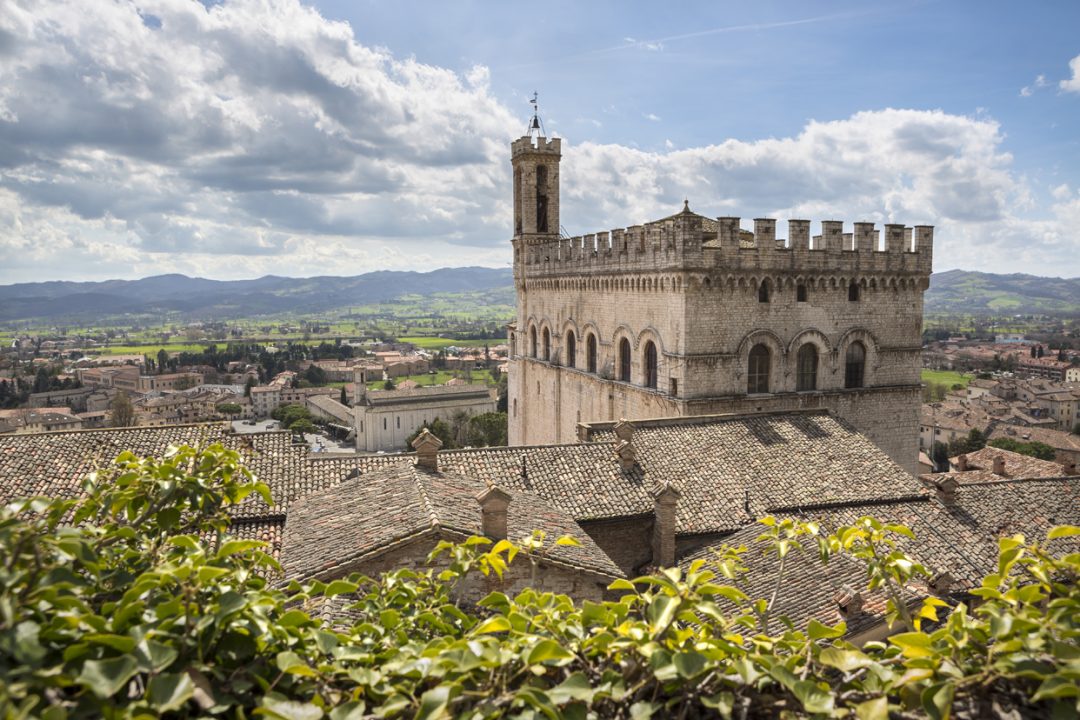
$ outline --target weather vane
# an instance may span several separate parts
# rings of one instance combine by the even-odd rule
[[[529,124],[528,132],[528,136],[543,137],[547,135],[538,114],[538,94],[535,90],[528,102],[533,106],[534,114]]]

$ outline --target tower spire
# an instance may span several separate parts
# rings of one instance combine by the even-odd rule
[[[532,138],[535,144],[537,138],[542,137],[546,137],[546,132],[544,128],[538,112],[538,94],[535,90],[529,102],[533,106],[534,114],[530,121],[526,135]]]

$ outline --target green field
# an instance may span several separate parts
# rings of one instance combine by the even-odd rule
[[[974,377],[973,375],[950,371],[922,369],[921,374],[921,379],[923,383],[933,383],[944,384],[951,388],[954,385],[960,385],[965,388]]]
[[[499,345],[505,342],[503,338],[473,339],[456,339],[428,336],[407,336],[398,338],[398,342],[410,343],[420,348],[430,350],[440,350],[450,346],[465,347],[478,347]]]

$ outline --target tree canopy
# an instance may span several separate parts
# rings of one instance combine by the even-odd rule
[[[923,577],[927,570],[896,549],[895,540],[911,530],[866,518],[829,534],[813,523],[766,518],[756,545],[783,560],[792,553],[843,555],[865,565],[870,585],[883,591],[905,631],[858,648],[844,641],[845,626],[815,622],[768,635],[772,601],[744,593],[747,548],[728,548],[713,559],[611,585],[619,600],[577,603],[565,596],[527,589],[512,597],[494,591],[474,607],[461,602],[457,588],[474,573],[501,575],[510,562],[543,562],[545,540],[540,533],[516,543],[478,538],[434,548],[432,568],[301,584],[277,582],[280,567],[259,541],[230,537],[228,509],[255,493],[270,502],[268,489],[247,471],[239,454],[218,446],[174,448],[160,460],[123,453],[109,469],[90,476],[80,499],[28,499],[0,509],[0,714],[4,717],[253,717],[309,720],[372,717],[617,717],[854,717],[878,720],[895,713],[925,712],[930,717],[1007,715],[1068,717],[1077,714],[1080,647],[1080,555],[1050,552],[1047,542],[1080,535],[1078,527],[1057,527],[1044,539],[1002,536],[997,570],[972,593],[980,603],[974,607],[932,599],[912,607],[891,601],[896,586]],[[332,625],[319,618],[347,608]]]

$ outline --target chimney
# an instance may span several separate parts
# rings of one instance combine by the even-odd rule
[[[995,455],[993,459],[993,473],[997,475],[1005,477],[1006,476],[1005,463],[1004,457],[1000,455]]]
[[[846,619],[853,618],[861,612],[863,601],[861,594],[848,585],[843,585],[834,595],[834,600],[841,615]]]
[[[955,504],[956,500],[956,491],[959,484],[957,480],[950,475],[947,474],[939,480],[935,481],[935,491],[938,498],[944,506],[951,506]]]
[[[634,430],[634,426],[623,418],[613,427],[617,440],[614,450],[623,471],[630,471],[636,464],[636,451],[631,442]]]
[[[438,471],[438,451],[441,447],[443,443],[425,427],[416,438],[412,441],[412,446],[416,451],[417,455],[416,466],[433,471]]]
[[[679,491],[666,482],[662,487],[653,493],[654,501],[654,525],[652,543],[652,564],[658,567],[671,567],[675,565],[676,541],[677,503],[680,497]]]
[[[482,531],[485,536],[499,540],[506,539],[508,532],[508,507],[512,498],[507,492],[495,486],[489,486],[476,497],[481,506]]]
[[[961,472],[965,472],[969,470],[968,463],[968,459],[966,454],[962,454],[957,457],[956,466],[957,471]]]
[[[955,582],[954,577],[947,571],[937,571],[930,579],[928,585],[935,595],[942,595],[947,594]]]

